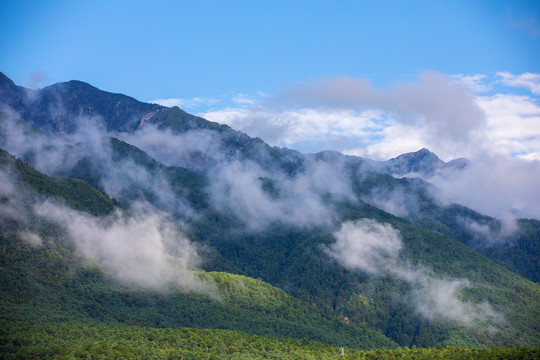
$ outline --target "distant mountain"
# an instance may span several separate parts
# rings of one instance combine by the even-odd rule
[[[517,273],[535,279],[538,273],[540,222],[519,219],[511,232],[506,224],[457,204],[443,205],[433,196],[437,189],[428,182],[431,176],[467,166],[467,160],[459,159],[445,163],[425,148],[381,163],[332,151],[309,154],[271,146],[234,129],[189,114],[178,108],[143,103],[124,95],[108,93],[76,80],[30,91],[0,75],[0,146],[16,157],[3,152],[0,194],[1,285],[0,318],[4,323],[111,322],[157,327],[187,326],[230,329],[270,335],[285,335],[362,348],[393,346],[434,346],[438,344],[468,347],[503,346],[540,346],[538,327],[540,288]],[[191,294],[193,287],[183,288],[202,269],[210,273],[225,301]],[[172,261],[175,265],[164,269],[154,282],[182,270],[168,295],[148,287],[147,275]],[[126,235],[129,252],[114,242]],[[480,246],[496,237],[502,245]],[[100,251],[116,244],[116,251]]]
[[[380,163],[378,165],[379,170],[394,176],[419,176],[425,178],[429,178],[438,174],[442,174],[446,171],[462,170],[469,165],[470,161],[464,158],[455,159],[448,162],[443,162],[437,155],[424,148],[415,152],[407,153]]]

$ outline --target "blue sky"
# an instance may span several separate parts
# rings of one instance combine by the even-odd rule
[[[19,85],[38,86],[74,79],[87,81],[102,89],[129,94],[141,100],[164,98],[218,97],[230,93],[253,93],[257,91],[273,91],[292,82],[305,81],[313,77],[342,76],[369,78],[375,85],[383,86],[399,81],[411,80],[423,71],[436,71],[448,74],[493,74],[499,71],[515,73],[540,72],[540,3],[536,1],[212,1],[20,1],[1,0],[0,5],[0,68]],[[43,73],[42,82],[31,81],[32,74]]]
[[[444,129],[453,133],[456,127],[478,132],[498,126],[497,132],[515,116],[522,118],[538,116],[538,94],[533,91],[540,81],[535,74],[540,74],[540,2],[536,1],[212,1],[0,1],[0,70],[20,85],[34,88],[72,79],[82,80],[104,90],[123,93],[141,100],[180,106],[189,111],[261,137],[274,145],[286,146],[309,152],[330,148],[352,154],[384,158],[425,146],[448,158],[471,155],[471,150],[460,142],[443,145],[440,136]],[[401,91],[427,97],[425,102],[440,103],[438,91],[446,91],[448,102],[440,105],[449,111],[457,107],[449,97],[461,97],[436,78],[440,75],[466,85],[474,104],[446,115],[472,119],[470,124],[457,121],[454,128],[444,123],[430,127],[435,121],[412,121],[440,112],[425,107],[417,98],[406,108],[398,103]],[[540,131],[536,122],[531,130],[529,122],[520,124],[521,134],[512,146],[504,138],[493,147],[505,145],[504,152],[509,155],[540,160]],[[514,96],[513,110],[521,109],[519,114],[512,113],[504,120],[494,120],[483,114],[480,120],[473,119],[477,105],[485,113],[509,99]],[[327,101],[327,93],[342,95],[355,94],[361,99],[344,106],[342,101]],[[406,136],[399,141],[390,132],[417,134],[419,127],[426,132],[423,137]],[[461,137],[470,142],[469,133],[455,134]],[[495,105],[497,93],[506,95]],[[530,140],[526,147],[521,145],[522,137]],[[357,82],[369,83],[362,91]],[[410,127],[396,129],[395,124]],[[524,106],[534,107],[523,113]],[[308,100],[315,92],[318,97]]]

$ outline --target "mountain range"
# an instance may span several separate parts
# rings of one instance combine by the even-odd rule
[[[164,328],[225,329],[258,335],[303,339],[353,349],[448,346],[471,347],[540,347],[539,260],[540,221],[533,219],[496,219],[464,206],[444,201],[431,179],[436,176],[458,175],[471,164],[466,158],[444,162],[426,148],[382,162],[326,150],[312,155],[269,145],[261,139],[187,113],[179,108],[141,102],[128,96],[106,92],[80,81],[60,83],[36,90],[20,87],[0,72],[0,204],[0,272],[0,322],[9,331],[1,345],[5,353],[31,349],[24,345],[31,331],[74,331],[74,326],[115,326]]]

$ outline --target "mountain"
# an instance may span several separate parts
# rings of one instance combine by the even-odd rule
[[[261,140],[174,108],[142,103],[123,95],[105,92],[75,80],[34,91],[18,87],[2,74],[0,78],[0,147],[8,151],[2,153],[0,200],[2,294],[0,318],[4,325],[117,323],[133,326],[218,328],[315,340],[333,345],[367,349],[400,346],[539,347],[538,327],[540,290],[537,284],[524,278],[538,276],[539,221],[520,219],[512,226],[457,204],[442,205],[434,195],[437,189],[426,180],[438,171],[464,167],[465,159],[445,163],[426,149],[381,163],[328,151],[310,155],[268,145]],[[498,245],[483,246],[497,235]],[[402,177],[411,173],[421,174],[420,178]]]
[[[455,159],[448,162],[442,161],[438,156],[427,149],[424,148],[414,152],[403,154],[383,162],[374,162],[379,171],[395,176],[416,176],[427,179],[435,175],[441,175],[448,171],[462,170],[468,166],[470,161],[464,158]]]

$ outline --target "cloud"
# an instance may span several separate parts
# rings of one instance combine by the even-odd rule
[[[169,129],[158,129],[158,127],[152,124],[147,124],[141,129],[132,133],[124,132],[116,134],[118,138],[141,149],[160,162],[168,166],[180,166],[188,168],[193,168],[193,159],[199,156],[203,156],[207,159],[217,161],[222,157],[219,147],[219,140],[216,134],[208,130],[191,130],[182,134],[175,134]]]
[[[493,89],[492,85],[489,81],[488,76],[484,74],[480,74],[468,75],[459,74],[455,75],[452,75],[452,78],[462,84],[468,89],[474,93],[485,93]]]
[[[254,136],[258,136],[273,145],[290,147],[305,152],[316,152],[327,149],[337,150],[347,154],[362,156],[383,160],[426,147],[447,161],[459,157],[470,157],[483,152],[494,152],[540,160],[540,143],[537,134],[539,112],[536,98],[500,92],[502,83],[537,89],[539,82],[538,74],[527,74],[516,75],[500,72],[494,77],[483,74],[465,75],[461,74],[449,76],[433,72],[425,72],[412,82],[396,84],[383,88],[375,88],[367,79],[346,77],[316,78],[306,82],[293,84],[278,93],[257,98],[251,103],[204,111],[200,115],[213,121],[224,123]]]
[[[34,211],[38,216],[53,222],[66,229],[79,254],[89,262],[101,268],[109,275],[125,284],[151,288],[163,288],[172,284],[180,286],[183,290],[203,290],[204,288],[191,271],[200,261],[196,247],[181,235],[167,216],[146,204],[135,207],[137,211],[130,216],[117,212],[105,218],[95,217],[46,201],[35,206]]]
[[[26,83],[29,88],[34,89],[38,88],[41,86],[40,85],[49,83],[49,79],[47,75],[42,71],[37,71],[31,73],[27,82]]]
[[[540,95],[540,74],[534,73],[525,73],[518,75],[514,75],[508,72],[497,72],[496,75],[499,79],[499,81],[505,85],[515,87],[522,87],[527,89],[536,95]]]
[[[0,118],[0,147],[29,163],[37,169],[51,176],[71,176],[73,169],[85,158],[91,165],[89,170],[99,177],[98,186],[103,189],[111,196],[128,206],[132,200],[152,198],[155,205],[185,219],[197,217],[196,212],[188,205],[184,199],[176,194],[165,174],[158,169],[149,169],[129,158],[120,160],[111,146],[111,136],[115,135],[106,131],[101,119],[97,118],[79,118],[79,126],[73,134],[47,134],[7,115]],[[149,127],[138,135],[125,135],[125,137],[145,145],[163,160],[169,156],[170,163],[176,165],[191,155],[178,153],[181,148],[188,149],[192,146],[199,147],[212,142],[204,133],[184,137],[192,143],[179,142],[174,147],[175,140],[182,140],[175,137],[169,132],[158,132],[154,127]],[[158,138],[162,140],[161,145],[168,145],[156,151]]]
[[[472,236],[472,242],[469,243],[475,248],[484,248],[507,243],[511,243],[514,239],[514,236],[519,229],[517,221],[512,217],[507,217],[497,221],[478,221],[465,217],[461,217],[457,219],[469,232]]]
[[[464,86],[449,77],[439,73],[425,72],[419,76],[419,81],[394,85],[385,89],[377,89],[372,87],[366,79],[360,79],[344,77],[317,79],[307,83],[294,85],[287,91],[277,96],[276,100],[290,103],[296,105],[315,107],[377,109],[384,111],[394,117],[395,121],[425,127],[429,133],[438,137],[444,136],[458,142],[468,138],[470,133],[484,124],[485,120],[483,114],[474,101],[474,97],[468,92]]]
[[[41,237],[37,234],[29,231],[22,231],[18,233],[18,236],[25,242],[34,247],[39,247],[43,245],[43,241]]]
[[[439,278],[429,272],[425,273],[417,269],[412,271],[414,276],[412,280],[413,290],[412,296],[417,312],[424,317],[430,320],[434,320],[441,319],[445,320],[456,321],[466,325],[471,325],[488,320],[494,323],[502,322],[502,316],[493,310],[491,306],[487,302],[477,303],[472,303],[462,300],[460,295],[464,289],[471,287],[469,281],[461,279],[445,279]]]
[[[432,272],[433,271],[419,265],[413,265],[399,256],[401,250],[403,246],[400,232],[388,224],[382,224],[370,219],[363,219],[353,222],[345,222],[334,234],[336,241],[325,249],[326,253],[350,269],[363,271],[375,275],[389,274],[409,283],[412,289],[410,295],[415,311],[422,316],[430,320],[439,319],[459,322],[465,325],[473,325],[485,321],[498,322],[502,319],[500,315],[494,311],[488,303],[472,303],[464,301],[461,294],[464,288],[471,287],[469,280],[445,278]]]
[[[5,221],[14,220],[18,221],[24,219],[27,215],[23,206],[24,198],[20,192],[16,187],[11,175],[4,169],[0,169],[0,225],[4,223]]]
[[[128,213],[117,209],[111,215],[98,217],[69,208],[60,201],[37,193],[31,188],[16,179],[16,173],[11,173],[9,167],[0,170],[0,225],[5,233],[18,239],[34,247],[39,247],[47,244],[47,236],[41,237],[39,224],[46,222],[54,223],[66,231],[67,239],[74,244],[77,254],[89,263],[98,267],[107,275],[127,285],[155,289],[165,289],[173,285],[185,291],[195,291],[213,295],[213,289],[199,280],[193,270],[204,261],[199,255],[201,249],[182,234],[180,222],[169,214],[143,202],[133,202]],[[17,222],[15,227],[13,221]]]
[[[357,269],[374,274],[380,272],[381,268],[385,264],[392,266],[396,263],[398,255],[402,247],[401,234],[389,224],[381,224],[372,220],[365,219],[354,222],[347,222],[343,223],[338,231],[334,233],[336,242],[326,249],[327,253],[338,260],[347,268]]]
[[[435,176],[429,180],[438,188],[432,195],[445,203],[456,203],[461,204],[487,215],[500,218],[515,217],[520,217],[540,219],[540,190],[538,186],[540,179],[540,160],[530,161],[498,155],[490,155],[486,154],[472,159],[468,167],[460,171],[447,173],[443,176]]]
[[[70,145],[74,145],[77,141],[67,136],[63,137],[58,137],[47,134],[36,129],[29,124],[24,122],[15,120],[18,116],[16,113],[0,113],[0,147],[28,162],[30,162],[39,170],[52,175],[61,175],[64,169],[73,166],[78,159],[77,149],[72,148],[68,150]]]
[[[247,105],[254,105],[258,103],[258,97],[263,96],[265,95],[263,93],[259,93],[257,97],[249,96],[251,95],[245,94],[240,93],[235,95],[232,98],[233,103],[244,106]]]
[[[365,198],[364,201],[368,202],[381,209],[397,217],[406,217],[417,213],[419,206],[417,197],[411,193],[407,193],[401,189],[398,188],[394,189],[388,189],[381,187],[376,187],[371,190],[370,196]]]
[[[490,153],[498,153],[502,155],[513,155],[531,160],[535,159],[540,160],[540,106],[538,106],[536,99],[525,96],[506,94],[498,94],[491,96],[479,97],[477,102],[486,114],[488,121],[484,136],[478,147],[485,150]]]
[[[373,153],[383,153],[391,157],[400,153],[388,154],[388,146],[395,143],[394,139],[386,139],[392,129],[407,129],[406,134],[401,133],[401,140],[406,139],[411,135],[420,148],[431,144],[444,153],[455,154],[474,138],[477,132],[485,127],[485,116],[466,86],[450,76],[432,72],[427,72],[420,75],[416,82],[397,84],[384,88],[374,88],[367,79],[346,77],[315,78],[307,82],[294,84],[277,94],[268,95],[254,106],[229,107],[205,112],[201,115],[214,121],[228,124],[251,135],[260,137],[275,145],[292,147],[304,151],[316,152],[328,148],[353,154],[371,146],[376,147],[381,143],[385,148],[369,151]],[[415,150],[408,147],[405,152]]]
[[[358,112],[353,110],[339,109],[313,109],[309,108],[295,109],[277,109],[261,107],[254,108],[231,108],[209,111],[200,115],[210,120],[227,124],[234,128],[242,130],[251,136],[258,137],[273,145],[282,146],[288,146],[306,152],[316,152],[326,149],[339,149],[345,146],[351,147],[369,144],[373,141],[372,137],[377,135],[382,129],[380,112],[373,110]]]
[[[323,196],[330,196],[335,199],[341,199],[345,198],[354,200],[354,196],[347,178],[339,163],[330,164],[323,161],[307,160],[303,171],[293,177],[283,173],[264,169],[253,162],[233,160],[219,165],[210,176],[210,182],[209,190],[211,203],[219,210],[233,213],[252,230],[260,230],[275,222],[301,227],[327,225],[333,222],[336,218],[332,205]]]
[[[538,18],[534,15],[530,16],[517,16],[510,11],[510,9],[507,9],[507,20],[509,25],[513,27],[522,29],[526,31],[530,37],[540,37],[540,22]]]
[[[196,97],[188,99],[176,98],[155,99],[148,102],[168,107],[172,107],[177,106],[183,109],[191,110],[203,106],[209,106],[214,105],[220,102],[221,100],[213,98],[203,97]]]
[[[495,78],[480,74],[447,76],[436,73],[423,73],[417,81],[376,89],[365,79],[342,77],[314,79],[308,82],[292,85],[281,93],[261,99],[256,105],[210,111],[202,115],[210,120],[226,123],[253,136],[259,136],[274,145],[290,147],[305,152],[315,152],[324,149],[335,149],[345,154],[383,160],[426,147],[446,161],[461,157],[471,159],[473,164],[464,174],[456,173],[441,179],[428,179],[437,182],[446,200],[460,203],[490,215],[505,218],[514,211],[515,215],[538,218],[536,188],[535,183],[540,182],[536,168],[540,155],[540,108],[535,97],[493,92],[500,89]],[[373,196],[372,202],[397,216],[404,216],[407,210],[379,196]],[[514,78],[530,81],[536,77],[522,75]],[[475,96],[470,88],[478,92]]]

